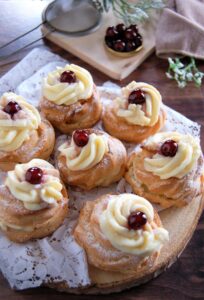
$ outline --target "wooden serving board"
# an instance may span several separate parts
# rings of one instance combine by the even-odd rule
[[[160,216],[165,228],[170,232],[170,242],[163,248],[159,257],[155,265],[150,269],[143,272],[136,276],[131,276],[128,274],[105,272],[96,268],[89,266],[89,274],[93,284],[87,288],[79,287],[74,289],[63,283],[50,283],[49,287],[62,291],[78,294],[104,294],[121,291],[134,286],[142,284],[157,276],[166,269],[171,266],[182,252],[190,239],[195,229],[204,206],[204,200],[202,196],[199,196],[188,205],[182,208],[169,208],[159,213]],[[56,60],[56,57],[50,56],[52,54],[46,53],[36,50],[33,56],[29,56],[26,61],[20,63],[9,75],[13,79],[14,73],[18,74],[17,79],[20,81],[16,83],[18,86],[27,80],[31,75],[36,76],[36,68],[43,68],[38,64],[43,63],[47,64],[51,61]],[[37,85],[32,85],[33,81],[29,81],[26,91],[29,90],[29,93],[37,95]],[[2,82],[2,86],[8,88],[8,83],[15,84],[14,80],[9,80],[10,77],[7,76],[7,80]],[[35,82],[39,84],[40,82],[39,77],[35,77]],[[31,71],[33,66],[35,68],[31,74],[27,74],[28,70]],[[17,88],[11,85],[10,89],[15,89]],[[44,75],[40,70],[40,76]],[[31,69],[27,68],[29,62],[30,68]],[[48,61],[45,57],[49,57]],[[26,78],[22,78],[22,74]],[[22,84],[20,91],[22,92]],[[35,86],[34,90],[31,89]]]
[[[204,207],[204,199],[203,195],[197,197],[186,206],[181,208],[172,208],[166,209],[159,213],[164,226],[169,231],[170,237],[170,241],[164,246],[156,263],[152,268],[135,276],[128,276],[128,274],[106,272],[91,266],[89,266],[89,273],[93,284],[87,288],[70,289],[65,283],[50,284],[49,287],[54,288],[61,291],[78,294],[105,294],[122,291],[131,287],[140,285],[156,277],[171,266],[174,263],[185,248],[191,237],[196,227]]]
[[[43,34],[47,34],[46,38],[83,60],[107,75],[112,78],[118,80],[122,80],[135,70],[154,50],[155,46],[155,17],[151,17],[151,21],[147,22],[141,26],[139,26],[139,30],[143,37],[143,48],[137,53],[134,56],[126,58],[117,57],[106,50],[104,44],[104,37],[107,27],[115,25],[121,22],[121,20],[117,20],[111,11],[110,13],[104,14],[101,26],[97,31],[88,35],[80,37],[70,37],[65,34],[54,32],[48,34],[49,28],[44,25],[42,29]]]

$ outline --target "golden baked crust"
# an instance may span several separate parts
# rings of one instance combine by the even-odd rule
[[[141,269],[150,268],[154,263],[159,253],[157,252],[152,253],[149,257],[143,258],[133,255],[125,253],[114,248],[111,244],[105,237],[101,231],[99,223],[99,218],[102,213],[105,209],[112,195],[104,195],[95,201],[88,201],[83,208],[80,213],[78,223],[74,231],[74,236],[77,241],[86,251],[87,257],[89,264],[106,271],[120,272],[125,273],[136,273],[141,271]],[[162,226],[158,213],[154,212],[154,222],[157,226],[161,227]],[[96,210],[96,206],[98,206]]]
[[[104,125],[106,131],[110,134],[118,138],[118,139],[133,143],[139,143],[141,142],[151,135],[152,135],[159,131],[163,126],[165,122],[166,116],[165,110],[161,109],[160,112],[159,119],[155,125],[151,127],[149,126],[142,126],[130,124],[123,118],[119,117],[115,114],[115,109],[114,100],[111,104],[105,107],[102,116],[103,125]]]
[[[180,179],[173,177],[166,179],[160,179],[160,177],[155,175],[151,172],[147,172],[144,168],[144,159],[147,157],[151,157],[152,153],[146,149],[142,148],[141,151],[132,153],[128,160],[127,167],[127,171],[125,175],[125,178],[132,188],[135,194],[137,194],[147,199],[151,202],[158,204],[165,208],[173,206],[179,207],[183,206],[187,204],[197,196],[201,193],[202,189],[203,181],[202,167],[203,163],[203,158],[202,156],[199,158],[197,166],[187,175]]]
[[[64,105],[58,105],[44,98],[41,99],[40,104],[40,108],[42,112],[45,116],[52,124],[55,127],[64,133],[72,133],[76,129],[88,128],[93,126],[99,120],[101,115],[102,107],[100,100],[99,94],[95,85],[94,84],[93,95],[89,99],[85,100],[80,100],[73,104],[68,106]]]
[[[114,182],[119,181],[122,177],[125,171],[126,161],[126,150],[123,144],[118,140],[101,131],[93,129],[88,129],[89,133],[94,133],[102,135],[107,135],[108,139],[109,152],[106,153],[101,161],[96,165],[87,170],[73,171],[68,169],[65,156],[62,154],[57,155],[57,161],[56,163],[61,175],[63,181],[68,184],[80,187],[84,189],[89,190],[95,187],[100,186],[107,186]]]
[[[63,223],[64,219],[67,215],[68,211],[68,197],[67,192],[64,185],[62,191],[63,198],[59,202],[57,206],[52,206],[36,211],[32,211],[25,208],[22,202],[17,199],[13,197],[8,188],[4,186],[0,186],[0,226],[2,222],[22,227],[33,227],[32,231],[26,231],[18,229],[7,227],[7,230],[3,230],[5,234],[11,241],[20,243],[25,242],[32,239],[41,238],[47,236],[53,232]]]
[[[8,152],[0,151],[0,169],[4,171],[12,170],[17,163],[24,163],[28,162],[34,158],[48,159],[53,150],[55,142],[55,133],[53,128],[49,121],[42,119],[41,123],[38,128],[38,129],[31,132],[29,140],[25,141],[20,148],[16,150]]]

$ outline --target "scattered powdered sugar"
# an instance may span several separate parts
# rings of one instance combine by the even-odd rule
[[[40,69],[51,62],[55,61],[59,62],[64,61],[62,58],[46,50],[37,48],[33,50],[24,58],[24,59],[8,72],[5,75],[1,77],[0,82],[0,94],[10,91],[16,91],[17,87],[25,80],[26,80],[33,75]]]
[[[119,183],[111,185],[105,188],[96,188],[91,191],[83,191],[78,188],[69,188],[69,195],[70,199],[69,206],[69,215],[65,220],[62,226],[51,235],[51,236],[22,244],[16,244],[9,241],[1,232],[0,237],[0,269],[9,282],[11,287],[17,289],[23,289],[37,287],[45,283],[65,281],[71,289],[81,286],[88,286],[90,283],[86,258],[84,251],[75,241],[72,235],[72,231],[76,223],[79,212],[86,201],[91,201],[102,195],[109,193],[117,193],[132,192],[130,185],[122,178]],[[32,104],[37,106],[41,95],[41,86],[42,78],[50,71],[57,66],[61,66],[67,62],[49,51],[39,49],[35,49],[10,71],[0,79],[0,93],[6,92],[11,90],[23,96]],[[165,107],[168,117],[164,130],[175,130],[184,133],[188,133],[198,138],[200,135],[200,126],[186,118],[180,114],[169,108]],[[120,88],[115,84],[108,82],[99,88],[103,104],[106,105],[120,94]],[[57,137],[57,146],[66,140],[66,136],[62,135]],[[125,143],[128,153],[135,149],[136,145]],[[102,123],[100,122],[94,127],[103,131]],[[3,182],[5,174],[0,173],[0,182]],[[49,161],[54,164],[54,155]],[[156,207],[157,211],[162,208]]]
[[[86,286],[90,284],[90,277],[89,279],[86,257],[84,251],[75,241],[71,233],[76,222],[78,213],[74,204],[74,195],[71,202],[70,214],[65,220],[62,226],[49,237],[22,244],[11,243],[1,232],[0,237],[0,269],[9,282],[11,287],[20,290],[39,286],[44,283],[65,281],[71,287],[75,288],[79,286]],[[61,66],[68,62],[55,55],[48,51],[40,49],[34,49],[17,65],[0,79],[0,93],[13,91],[25,97],[27,101],[36,106],[37,106],[41,95],[41,86],[42,78],[57,66]],[[0,182],[4,182],[5,174],[0,172]]]
[[[42,78],[46,77],[47,74],[54,69],[59,66],[64,66],[65,62],[66,61],[55,61],[50,63],[49,63],[43,67],[33,75],[29,78],[25,80],[17,87],[16,92],[18,94],[19,94],[25,98],[29,102],[33,105],[37,107],[40,99],[41,98],[41,94]]]

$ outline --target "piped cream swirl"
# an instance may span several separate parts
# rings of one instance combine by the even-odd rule
[[[122,89],[122,96],[115,99],[117,109],[116,110],[116,114],[120,117],[125,119],[129,123],[134,125],[147,126],[153,127],[158,121],[161,103],[161,96],[158,90],[151,85],[142,82],[138,82],[132,81],[131,83]],[[127,101],[130,93],[136,89],[140,89],[144,92],[145,98],[145,105],[133,104],[128,104]]]
[[[51,71],[45,79],[44,77],[43,87],[42,91],[45,98],[54,103],[58,105],[70,105],[77,102],[79,100],[86,100],[90,98],[93,92],[93,80],[91,75],[88,71],[83,68],[73,64],[64,66],[64,68],[60,67],[56,67],[58,68],[52,72]],[[60,82],[60,75],[65,71],[72,71],[75,73],[77,81],[74,83],[68,84],[70,83]]]
[[[41,122],[41,118],[39,113],[36,108],[31,105],[24,100],[23,97],[17,95],[13,93],[9,92],[10,93],[4,93],[0,100],[0,150],[8,152],[13,151],[19,148],[25,141],[29,139],[31,130],[36,130],[39,126]],[[22,109],[12,116],[12,119],[10,115],[3,111],[4,107],[11,101],[16,101]]]
[[[162,132],[164,133],[159,133],[151,137],[146,141],[145,146],[151,150],[156,150],[158,151],[162,144],[167,140],[174,140],[178,145],[178,149],[176,155],[173,157],[166,157],[159,153],[154,154],[151,158],[145,158],[144,162],[144,166],[145,170],[151,172],[156,175],[163,179],[167,179],[172,177],[181,178],[183,177],[193,170],[201,154],[201,150],[199,142],[194,138],[190,135],[185,135],[175,132]]]
[[[23,164],[17,164],[14,170],[8,172],[5,184],[8,188],[12,195],[17,199],[23,202],[25,208],[29,210],[39,210],[49,205],[57,205],[58,201],[63,198],[62,192],[62,184],[60,183],[59,172],[51,164],[46,161],[39,159],[32,159],[29,163]],[[43,170],[43,174],[42,183],[34,185],[26,181],[25,178],[26,171],[32,167],[38,167]]]
[[[163,228],[157,226],[154,222],[154,227],[152,226],[154,218],[154,211],[152,205],[145,199],[136,195],[130,194],[122,194],[117,196],[113,196],[108,203],[107,207],[102,214],[99,220],[100,227],[102,231],[105,236],[115,248],[126,253],[141,256],[146,256],[150,255],[153,251],[159,251],[161,247],[168,239],[168,232]],[[140,211],[146,214],[147,218],[147,222],[143,228],[138,230],[129,230],[127,225],[128,217],[131,213],[136,211]]]
[[[83,147],[77,147],[73,139],[74,138],[72,138],[70,146],[67,146],[67,143],[62,144],[59,148],[59,150],[66,158],[66,163],[68,168],[73,171],[86,170],[91,168],[100,162],[103,158],[105,154],[108,150],[108,145],[107,138],[103,135],[98,135],[94,133],[93,133],[89,135],[89,140],[87,145]]]

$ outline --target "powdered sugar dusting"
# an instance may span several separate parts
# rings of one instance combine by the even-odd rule
[[[84,251],[75,241],[72,235],[72,231],[77,221],[79,211],[86,201],[91,201],[102,195],[109,193],[117,193],[132,192],[130,185],[123,179],[117,184],[113,184],[106,188],[97,188],[89,192],[82,191],[78,188],[69,188],[70,206],[69,216],[65,220],[63,224],[55,233],[48,237],[19,245],[9,241],[1,232],[0,237],[0,269],[13,288],[22,289],[37,287],[44,283],[65,281],[69,287],[73,288],[81,286],[88,286],[90,283],[86,258]],[[65,62],[63,59],[45,50],[35,49],[10,71],[0,79],[0,92],[2,93],[11,90],[16,92],[25,97],[33,105],[37,106],[41,95],[41,86],[42,78],[50,71],[57,66],[62,66]],[[200,133],[200,129],[199,125],[189,120],[180,114],[166,107],[168,117],[165,130],[176,130],[182,133],[189,133],[199,138]],[[108,82],[99,88],[103,104],[107,105],[116,97],[121,93],[119,87],[115,84]],[[136,145],[125,143],[128,153],[134,150]],[[61,143],[66,140],[66,136],[62,135],[57,138],[57,143]],[[100,122],[94,127],[103,131],[102,123]],[[0,184],[4,179],[4,174],[0,172]],[[54,164],[54,155],[49,161]],[[156,210],[161,210],[158,206]]]

